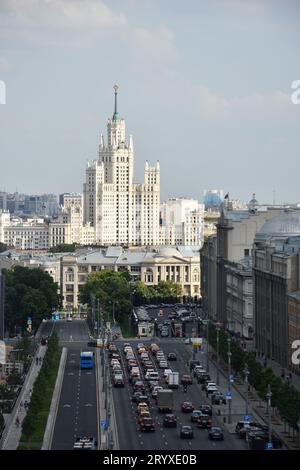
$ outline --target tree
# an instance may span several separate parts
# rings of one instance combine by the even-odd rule
[[[62,244],[54,246],[49,249],[49,252],[54,253],[70,252],[74,252],[76,248],[76,247],[75,243],[71,244]]]
[[[0,243],[0,253],[1,253],[7,250],[7,245],[1,242]]]
[[[84,304],[91,304],[93,296],[98,301],[104,318],[108,319],[108,313],[111,319],[112,317],[113,302],[117,305],[116,312],[116,317],[121,322],[128,318],[128,315],[132,308],[130,286],[126,272],[116,272],[109,269],[105,269],[100,271],[92,273],[89,275],[85,284],[80,293],[80,302]]]
[[[14,332],[15,327],[20,327],[24,330],[27,326],[27,317],[32,317],[32,328],[37,328],[44,316],[58,307],[59,297],[57,291],[57,285],[48,273],[39,268],[32,269],[20,266],[16,266],[10,270],[4,270],[5,280],[5,311],[6,327],[10,332]]]

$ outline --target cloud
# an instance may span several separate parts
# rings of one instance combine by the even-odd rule
[[[0,70],[6,70],[10,68],[10,62],[5,58],[7,57],[0,56]]]
[[[127,25],[127,19],[123,13],[115,13],[101,0],[2,0],[0,4],[0,30],[5,37],[11,39],[13,34],[14,39],[22,39],[31,43],[36,42],[42,44],[58,44],[69,35],[75,39],[75,46],[78,41],[75,35],[82,31],[86,34],[80,39],[84,42],[88,40],[88,36],[102,33],[113,28],[120,28]]]
[[[161,63],[168,65],[177,63],[179,56],[174,41],[174,34],[170,29],[163,25],[156,31],[152,31],[142,28],[134,28],[132,35],[132,40],[133,54],[136,59],[141,59],[146,61],[150,60],[154,62]]]

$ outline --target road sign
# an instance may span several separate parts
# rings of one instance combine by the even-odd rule
[[[201,346],[202,344],[202,338],[191,338],[192,345],[195,346]]]
[[[232,399],[232,393],[229,391],[227,391],[226,394],[226,398],[228,399]]]
[[[245,415],[244,418],[244,422],[250,422],[251,421],[251,417],[249,415]]]
[[[233,383],[234,381],[234,374],[230,374],[230,382]]]
[[[102,429],[106,429],[107,427],[107,421],[105,420],[100,420],[100,426]]]
[[[266,445],[266,449],[268,450],[272,450],[273,449],[273,445],[272,442],[268,442]]]

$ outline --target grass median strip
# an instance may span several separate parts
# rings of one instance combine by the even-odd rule
[[[38,376],[34,384],[30,403],[27,414],[22,425],[22,433],[18,449],[21,450],[27,450],[41,449],[51,403],[59,366],[62,349],[59,347],[57,333],[53,333],[49,339],[47,350],[45,354],[42,366]]]

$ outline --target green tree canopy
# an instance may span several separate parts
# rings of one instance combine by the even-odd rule
[[[76,248],[76,247],[75,243],[71,244],[62,244],[54,246],[49,249],[49,252],[54,253],[70,252],[74,252]]]
[[[48,273],[39,268],[32,269],[20,266],[16,266],[10,270],[4,270],[5,280],[5,315],[6,327],[10,332],[14,331],[15,326],[19,327],[26,328],[28,316],[32,317],[32,323],[33,329],[37,328],[44,316],[50,313],[53,309],[57,308],[59,299],[57,291],[57,285]]]

